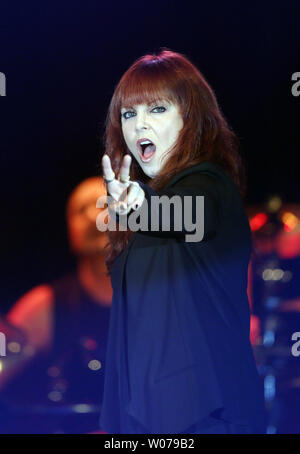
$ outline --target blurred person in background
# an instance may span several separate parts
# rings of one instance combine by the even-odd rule
[[[96,224],[96,218],[100,211],[96,206],[97,199],[106,194],[106,187],[102,178],[92,177],[80,183],[71,194],[67,203],[66,216],[70,246],[78,261],[76,270],[51,283],[36,286],[20,298],[12,308],[3,322],[11,328],[9,338],[6,358],[1,358],[0,379],[0,401],[9,411],[4,423],[0,420],[0,432],[21,433],[81,432],[97,430],[103,389],[103,375],[112,291],[105,262],[104,249],[108,241],[107,233],[98,231]]]

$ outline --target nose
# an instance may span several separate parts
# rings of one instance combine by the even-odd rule
[[[142,130],[148,129],[148,124],[146,114],[145,112],[138,112],[136,116],[136,129],[137,131]]]

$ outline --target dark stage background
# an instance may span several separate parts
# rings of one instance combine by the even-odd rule
[[[115,85],[123,73],[135,59],[142,55],[165,47],[185,54],[198,66],[213,87],[225,115],[241,140],[241,150],[248,162],[248,187],[247,204],[261,203],[270,192],[280,193],[288,201],[300,202],[299,183],[300,98],[292,95],[292,74],[300,70],[299,1],[231,2],[125,1],[78,1],[11,2],[1,3],[0,26],[0,71],[6,75],[6,96],[0,99],[1,197],[1,312],[6,312],[16,299],[33,286],[59,276],[74,265],[67,243],[64,221],[64,209],[68,194],[77,183],[86,177],[100,173],[100,157],[103,151],[101,140],[106,112]]]

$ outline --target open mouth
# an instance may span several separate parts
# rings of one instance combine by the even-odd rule
[[[156,148],[155,144],[148,139],[141,139],[137,141],[137,144],[140,156],[142,161],[145,162],[149,162],[152,158],[156,150]]]

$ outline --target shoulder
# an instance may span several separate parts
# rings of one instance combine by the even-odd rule
[[[214,163],[209,161],[206,161],[199,164],[183,170],[179,173],[167,184],[166,189],[171,188],[184,188],[195,189],[195,193],[201,193],[213,196],[214,198],[223,203],[228,197],[231,198],[233,192],[240,192],[231,178],[221,167]]]
[[[53,289],[50,285],[46,284],[42,284],[33,288],[28,291],[15,303],[13,307],[10,311],[8,315],[11,319],[15,318],[15,321],[19,321],[19,317],[21,319],[25,318],[30,315],[44,309],[45,307],[49,307],[53,302]]]
[[[31,345],[38,349],[42,348],[49,344],[51,338],[52,312],[54,300],[53,288],[47,284],[42,284],[33,288],[23,295],[14,305],[7,316],[8,321],[25,332]]]
[[[219,209],[219,213],[222,218],[230,216],[232,220],[235,216],[241,219],[241,217],[245,218],[244,205],[239,189],[229,174],[222,168],[218,165],[210,161],[206,161],[186,169],[176,175],[167,185],[168,188],[189,189],[196,194],[202,194],[208,196],[215,202]]]
[[[175,185],[185,185],[189,183],[196,184],[200,184],[204,182],[218,184],[219,186],[231,184],[234,184],[228,174],[220,167],[216,164],[210,161],[206,161],[201,163],[183,170],[179,173],[168,183],[166,187],[171,187]]]

